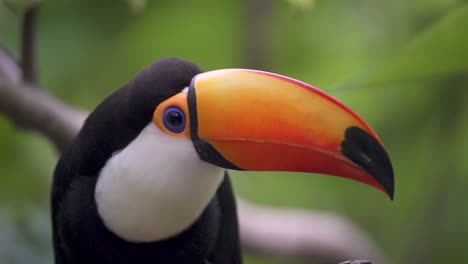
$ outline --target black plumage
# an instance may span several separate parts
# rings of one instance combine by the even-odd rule
[[[55,170],[52,192],[52,207],[53,235],[56,263],[177,263],[230,263],[234,264],[241,263],[235,202],[227,174],[215,195],[198,220],[182,233],[172,238],[157,242],[143,243],[131,243],[120,238],[107,229],[98,215],[96,202],[94,198],[96,182],[101,169],[113,153],[126,147],[151,120],[155,107],[164,100],[178,93],[189,84],[193,77],[202,71],[197,65],[178,59],[172,58],[159,61],[148,67],[133,79],[102,102],[89,116],[80,132],[63,154]]]

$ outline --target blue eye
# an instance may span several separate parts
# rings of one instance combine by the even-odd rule
[[[176,133],[180,133],[184,131],[186,124],[185,114],[184,113],[180,108],[176,107],[168,107],[164,112],[163,122],[165,127],[172,132]]]

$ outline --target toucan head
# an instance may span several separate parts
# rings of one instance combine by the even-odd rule
[[[256,171],[280,171],[318,173],[339,176],[366,183],[383,191],[393,198],[394,190],[394,179],[392,165],[383,144],[377,135],[367,123],[351,109],[330,95],[306,83],[280,75],[262,71],[243,69],[223,69],[200,73],[193,76],[189,84],[183,90],[160,103],[154,110],[153,119],[154,124],[165,133],[173,137],[191,139],[197,153],[202,160],[227,169]]]

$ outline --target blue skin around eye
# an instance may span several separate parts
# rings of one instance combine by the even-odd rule
[[[186,124],[186,120],[184,112],[179,108],[177,107],[168,107],[164,112],[164,116],[163,121],[166,128],[172,132],[176,133],[180,133],[184,131]],[[182,118],[182,122],[178,125],[175,126],[169,123],[167,119],[168,115],[173,112],[179,113],[179,114]]]

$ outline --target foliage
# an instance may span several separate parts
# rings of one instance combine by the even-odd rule
[[[396,179],[396,198],[392,203],[382,194],[370,188],[337,178],[299,174],[233,172],[237,192],[242,196],[263,203],[335,211],[349,216],[371,234],[395,263],[452,263],[468,258],[464,243],[468,238],[468,212],[465,208],[468,166],[463,157],[468,156],[468,34],[468,5],[459,0],[328,1],[284,1],[275,3],[271,25],[271,64],[266,66],[269,70],[298,78],[330,92],[362,115],[379,133],[393,159]],[[44,2],[41,11],[39,37],[41,80],[52,92],[66,101],[90,110],[112,91],[122,85],[144,66],[161,57],[178,56],[194,61],[206,69],[244,67],[245,32],[244,1],[78,1],[49,0]],[[17,257],[29,254],[31,258],[47,261],[51,255],[48,220],[48,196],[50,179],[57,157],[50,145],[39,137],[17,129],[5,119],[0,120],[0,233],[9,235],[0,237],[0,263],[30,263],[27,258]],[[0,3],[0,42],[18,54],[19,16]],[[310,2],[313,7],[299,16],[293,3]],[[249,257],[250,263],[285,263],[254,257]],[[133,6],[143,2],[143,8],[136,17],[128,4]]]

